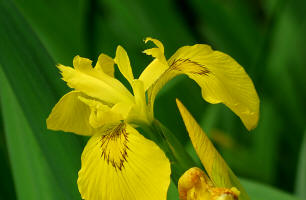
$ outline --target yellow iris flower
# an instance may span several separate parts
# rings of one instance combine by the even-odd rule
[[[144,124],[150,126],[154,119],[153,107],[155,98],[159,90],[172,78],[182,73],[186,74],[201,86],[203,98],[211,103],[224,103],[238,115],[249,130],[257,125],[259,102],[255,89],[252,82],[241,66],[233,59],[226,54],[213,50],[207,45],[186,46],[181,48],[167,61],[164,55],[164,48],[161,42],[155,39],[147,38],[146,42],[151,41],[158,47],[145,50],[144,53],[151,55],[155,58],[142,73],[138,79],[134,78],[127,52],[119,45],[117,49],[115,59],[103,54],[100,55],[94,68],[92,62],[88,59],[76,56],[73,61],[74,68],[58,65],[64,81],[66,81],[68,86],[75,89],[62,97],[53,109],[47,120],[47,128],[54,130],[60,130],[86,136],[91,136],[82,154],[82,165],[79,172],[78,185],[82,198],[88,200],[109,199],[113,200],[122,199],[153,199],[166,199],[167,192],[170,181],[170,162],[161,149],[153,142],[142,136],[135,128]],[[120,72],[127,79],[133,90],[133,94],[119,81],[114,76],[114,63],[118,66]]]

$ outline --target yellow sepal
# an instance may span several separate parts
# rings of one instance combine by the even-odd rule
[[[205,100],[211,103],[223,103],[239,116],[248,130],[251,130],[257,126],[259,115],[259,99],[252,81],[243,68],[232,58],[228,55],[219,51],[214,51],[207,45],[198,44],[198,45],[184,47],[178,50],[169,60],[169,66],[175,70],[186,74],[198,83],[202,90],[202,95]]]
[[[79,97],[86,96],[80,92],[76,91],[72,91],[63,96],[56,105],[55,105],[46,121],[48,129],[55,130],[59,130],[67,132],[72,132],[77,134],[89,136],[94,134],[94,130],[89,123],[89,117],[91,112],[89,107],[81,101],[80,102]]]
[[[247,129],[250,130],[257,126],[259,115],[259,99],[252,81],[243,68],[232,58],[226,54],[221,52],[212,50],[210,46],[201,44],[199,44],[192,46],[186,46],[179,49],[177,51],[168,61],[168,69],[161,73],[155,82],[149,81],[146,81],[153,84],[149,87],[148,94],[151,109],[153,109],[153,104],[158,91],[171,79],[180,74],[185,74],[195,81],[201,88],[203,98],[210,103],[223,103],[239,116]],[[162,72],[164,67],[161,65],[158,67],[153,67]],[[154,77],[156,79],[155,74]]]
[[[170,163],[162,150],[153,142],[140,135],[135,129],[128,125],[122,123],[108,130],[107,134],[102,135],[98,134],[90,138],[82,154],[82,166],[79,172],[78,185],[82,198],[86,200],[99,200],[104,199],[119,200],[123,199],[128,200],[166,200],[168,187],[170,183]]]

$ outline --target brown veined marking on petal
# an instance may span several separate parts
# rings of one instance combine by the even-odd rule
[[[168,66],[170,66],[168,70],[177,70],[177,71],[185,73],[189,73],[197,75],[203,75],[208,76],[208,75],[210,72],[206,66],[195,61],[190,60],[192,59],[186,58],[187,59],[179,58],[181,59],[176,59]]]
[[[127,163],[128,152],[129,148],[127,144],[128,144],[128,132],[126,132],[126,126],[123,122],[118,125],[114,127],[111,127],[105,131],[106,134],[102,136],[100,140],[101,156],[107,163],[107,164],[111,164],[117,171],[117,169],[121,171],[124,167],[126,161]],[[120,153],[117,156],[116,153]]]
[[[204,65],[199,63],[188,58],[182,59],[184,58],[180,58],[178,59],[174,59],[170,64],[169,62],[169,67],[160,77],[161,80],[166,79],[168,80],[164,83],[160,84],[158,84],[158,78],[155,82],[151,87],[150,89],[148,101],[148,105],[152,108],[153,106],[152,102],[155,100],[151,98],[152,94],[153,93],[157,91],[169,80],[173,78],[178,74],[176,73],[183,73],[196,75],[203,76],[203,75],[208,76],[208,74],[213,73]],[[175,72],[173,73],[170,72]]]

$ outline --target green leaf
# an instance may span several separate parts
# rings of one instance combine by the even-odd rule
[[[27,127],[32,132],[36,142],[41,151],[52,176],[55,181],[53,193],[57,193],[63,197],[62,199],[76,199],[80,198],[76,185],[77,173],[80,166],[80,156],[82,149],[82,143],[78,137],[70,134],[60,134],[46,130],[45,121],[49,113],[63,91],[64,84],[60,80],[53,61],[34,33],[15,7],[11,0],[0,0],[0,36],[1,40],[0,47],[0,64],[2,71],[2,76],[1,81],[7,80],[7,85],[9,85],[24,116],[26,121],[21,125]],[[43,183],[51,181],[47,176],[38,176],[33,170],[28,179],[35,177],[39,179],[40,185],[32,190],[43,191]],[[7,117],[14,120],[10,126],[19,126],[19,116],[13,115],[9,116],[3,115],[4,119],[8,121]],[[9,103],[11,99],[5,91],[8,91],[2,83],[0,87],[2,98],[7,98],[4,102]],[[32,153],[36,152],[35,144],[26,146]],[[20,130],[16,130],[8,133],[17,138]],[[13,142],[11,148],[18,149],[20,144]],[[19,109],[14,105],[9,112],[15,112]],[[26,157],[18,157],[15,159],[31,159],[31,154]],[[44,166],[46,165],[38,161],[34,164]],[[22,173],[19,171],[14,171],[13,174]],[[27,184],[27,182],[20,182],[17,184]],[[15,169],[13,170],[22,170],[22,167]],[[17,194],[21,198],[23,193]],[[9,106],[3,103],[3,107]],[[24,186],[23,190],[28,190]],[[20,119],[22,122],[22,114]],[[17,182],[21,180],[15,179]],[[7,108],[5,112],[7,114]]]
[[[273,187],[257,183],[247,180],[242,180],[241,182],[245,187],[252,200],[301,200],[289,194],[274,188]]]
[[[64,193],[61,193],[60,188],[54,176],[52,175],[52,171],[45,158],[37,141],[36,140],[35,135],[29,126],[21,108],[8,82],[1,69],[0,68],[1,100],[1,104],[3,109],[2,114],[4,119],[6,139],[12,168],[15,182],[18,199],[24,200],[31,199],[44,199],[48,200],[57,199],[64,199],[65,197]]]
[[[1,179],[0,186],[0,199],[8,199],[12,200],[16,199],[16,195],[13,180],[12,174],[9,162],[7,144],[5,140],[4,129],[3,124],[4,126],[4,124],[1,113],[2,113],[1,104],[0,102],[0,157],[1,161],[0,170],[0,181]],[[1,94],[0,97],[1,99]]]
[[[174,184],[173,180],[171,180],[170,185],[168,190],[167,199],[168,200],[175,200],[179,199],[179,195],[178,190],[175,183]]]
[[[241,0],[236,0],[229,2],[223,2],[211,0],[202,1],[200,0],[192,0],[188,2],[198,17],[198,29],[208,40],[211,44],[219,49],[228,53],[235,58],[245,67],[249,66],[256,55],[259,43],[260,43],[260,33],[256,24],[255,18],[252,14],[252,9],[254,9],[251,5]]]
[[[304,137],[301,147],[299,160],[297,173],[296,178],[296,184],[295,191],[297,195],[298,196],[302,199],[306,199],[306,189],[305,191],[306,185],[306,132],[305,130]]]
[[[251,141],[247,143],[247,142],[237,138],[232,138],[232,135],[228,134],[231,132],[219,132],[223,133],[223,137],[216,131],[211,133],[212,139],[222,137],[224,141],[220,139],[214,141],[218,142],[220,151],[225,159],[229,160],[229,164],[234,171],[239,171],[240,174],[248,174],[248,177],[268,183],[273,183],[277,176],[277,158],[279,147],[279,140],[280,136],[279,132],[283,129],[283,126],[277,122],[280,121],[280,117],[275,109],[273,101],[272,103],[268,98],[261,100],[261,112],[258,127],[249,134],[244,135]],[[202,123],[202,127],[206,128],[206,124]],[[225,139],[227,137],[232,140],[231,142]],[[239,136],[240,136],[245,133],[238,132]]]
[[[86,5],[88,1],[79,0],[51,1],[29,0],[26,1],[22,0],[12,0],[29,23],[51,55],[56,61],[67,65],[71,63],[72,58],[76,55],[86,55],[85,50],[84,29],[85,12],[88,8]]]

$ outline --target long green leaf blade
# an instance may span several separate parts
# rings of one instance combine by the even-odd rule
[[[59,185],[56,184],[56,181],[44,157],[34,134],[29,126],[20,106],[17,101],[16,97],[13,92],[0,67],[1,100],[2,112],[5,128],[5,132],[7,144],[16,187],[18,199],[23,200],[29,199],[34,200],[44,199],[49,200],[66,198],[60,191]]]
[[[1,40],[0,47],[0,63],[3,73],[12,89],[18,103],[24,114],[30,128],[33,132],[36,140],[41,150],[61,192],[65,197],[65,199],[80,199],[76,184],[77,173],[80,163],[80,156],[82,145],[78,137],[67,134],[60,135],[54,132],[48,131],[46,129],[45,121],[52,107],[56,102],[60,94],[62,94],[64,85],[60,80],[55,68],[53,61],[33,32],[15,7],[11,0],[0,0],[0,36]],[[46,74],[54,74],[54,79],[49,79]],[[46,177],[40,177],[40,181],[48,181]],[[35,172],[32,176],[36,176]],[[9,134],[16,134],[14,132]]]

